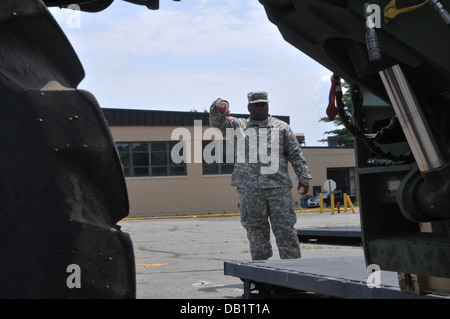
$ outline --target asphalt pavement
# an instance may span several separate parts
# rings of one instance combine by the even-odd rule
[[[224,275],[224,261],[251,261],[246,233],[241,225],[239,216],[225,217],[166,218],[156,219],[144,219],[122,220],[119,224],[124,232],[129,234],[133,242],[136,266],[137,299],[238,299],[243,297],[243,283],[239,278]],[[355,213],[350,212],[333,213],[328,212],[320,213],[297,213],[297,221],[296,228],[341,227],[353,227],[360,226],[359,214],[357,209]],[[333,245],[325,245],[314,243],[301,243],[302,258],[353,256],[364,256],[362,247]],[[274,249],[274,255],[271,259],[279,259],[275,241],[272,234],[272,245]]]

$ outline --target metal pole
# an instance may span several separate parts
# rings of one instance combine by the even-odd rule
[[[439,149],[429,126],[421,109],[417,99],[399,65],[395,65],[382,71],[379,73],[389,97],[392,105],[399,120],[415,159],[421,172],[429,171],[443,166],[445,161]]]

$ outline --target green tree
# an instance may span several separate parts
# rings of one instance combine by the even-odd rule
[[[193,108],[194,109],[190,109],[189,112],[193,112],[198,113],[199,111],[197,109]],[[204,108],[203,111],[205,113],[209,113],[209,110],[206,108]]]
[[[332,121],[326,116],[320,118],[318,122],[323,122],[328,123],[332,122],[337,128],[333,130],[323,132],[325,136],[338,136],[338,146],[343,147],[354,147],[354,138],[352,134],[345,128],[341,118],[340,118],[339,113]],[[350,106],[350,95],[349,84],[342,80],[341,84],[343,95],[342,100],[346,108],[347,114],[350,119],[352,118],[352,114],[347,111]],[[318,141],[321,142],[326,143],[328,140],[326,138]]]

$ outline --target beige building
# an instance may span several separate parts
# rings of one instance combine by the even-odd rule
[[[131,110],[118,109],[103,109],[118,149],[124,170],[130,203],[130,217],[223,213],[238,212],[238,195],[234,187],[229,184],[233,166],[224,159],[222,163],[206,163],[202,156],[204,150],[215,156],[215,152],[210,152],[211,140],[215,138],[214,131],[209,129],[209,113]],[[313,177],[311,181],[309,194],[314,195],[323,191],[323,183],[328,179],[334,179],[338,188],[349,194],[356,194],[355,166],[354,148],[308,147],[303,146],[303,153]],[[187,152],[187,158],[181,160],[171,156],[171,151],[181,147]],[[300,197],[294,186],[293,191],[294,200],[300,204]],[[291,179],[296,186],[296,177],[290,167]],[[281,119],[289,123],[289,116],[275,116]],[[304,138],[302,134],[298,134],[299,141],[303,142]],[[242,118],[249,115],[234,115]],[[226,144],[222,146],[226,154]]]

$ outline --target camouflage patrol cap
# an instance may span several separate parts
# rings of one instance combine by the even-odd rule
[[[267,92],[261,91],[255,91],[248,93],[248,103],[254,103],[265,102],[269,102]]]

